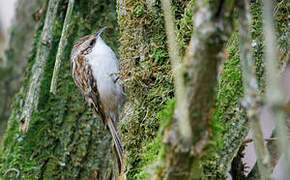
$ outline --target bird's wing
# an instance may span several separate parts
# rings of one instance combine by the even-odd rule
[[[98,92],[96,79],[94,77],[90,66],[85,56],[79,55],[72,62],[72,75],[75,83],[85,97],[88,103],[97,115],[101,116],[101,117],[105,124],[105,115],[102,104],[100,100],[99,92]]]
[[[112,135],[115,146],[118,156],[119,168],[120,172],[122,170],[124,166],[123,157],[123,152],[121,142],[116,130],[114,122],[111,116],[106,119],[106,115],[104,112],[103,106],[102,105],[97,87],[97,82],[94,77],[91,68],[86,59],[85,56],[80,56],[79,54],[72,62],[72,75],[75,82],[75,83],[81,91],[84,96],[89,104],[97,115],[101,116],[101,118],[110,131],[111,135]]]

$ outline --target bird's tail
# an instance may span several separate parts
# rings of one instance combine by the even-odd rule
[[[107,125],[112,136],[114,143],[114,145],[118,155],[118,159],[119,171],[120,173],[125,170],[124,167],[125,169],[123,158],[123,151],[120,139],[117,133],[117,132],[116,128],[114,124],[114,120],[112,118],[108,118],[107,123]]]

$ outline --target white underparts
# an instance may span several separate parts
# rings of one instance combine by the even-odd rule
[[[122,89],[118,81],[116,81],[116,75],[119,71],[119,67],[118,60],[113,52],[109,46],[107,46],[105,42],[99,37],[96,43],[91,52],[86,56],[93,72],[94,77],[96,81],[99,94],[105,111],[110,114],[115,114],[121,102],[122,96],[123,94]]]

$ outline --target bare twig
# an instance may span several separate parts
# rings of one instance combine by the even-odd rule
[[[51,48],[53,33],[53,29],[59,2],[59,0],[50,0],[49,3],[47,10],[46,17],[40,40],[37,47],[37,53],[35,59],[35,63],[34,63],[31,71],[32,73],[30,80],[28,92],[27,93],[25,102],[22,114],[21,119],[19,130],[22,131],[26,132],[28,129],[30,118],[33,111],[37,108],[38,104],[39,95],[40,87],[42,80],[44,70],[49,54]]]
[[[252,143],[254,140],[250,138],[249,139],[245,139],[242,144],[245,145],[249,143]],[[277,138],[264,138],[264,141],[269,142],[277,141]]]
[[[274,130],[271,137],[273,138],[267,138],[270,140],[267,143],[267,147],[269,151],[270,155],[271,172],[272,171],[273,171],[281,155],[281,154],[278,150],[278,140],[276,134],[277,136],[276,130]],[[248,180],[253,180],[260,179],[260,173],[257,166],[257,162],[251,170],[247,177]]]
[[[68,6],[67,9],[66,16],[64,21],[62,33],[58,48],[54,69],[54,70],[51,83],[50,92],[54,94],[56,94],[56,85],[60,67],[61,63],[61,59],[62,59],[64,54],[64,50],[67,44],[69,33],[69,29],[71,22],[71,18],[75,1],[73,0],[69,0]]]
[[[274,20],[272,12],[273,12],[273,4],[272,0],[265,0],[264,3],[263,13],[264,21],[264,25],[265,49],[265,57],[266,77],[267,81],[266,94],[267,106],[270,107],[270,110],[275,120],[279,142],[281,152],[284,153],[285,160],[286,172],[288,173],[288,177],[290,177],[290,172],[289,151],[288,130],[285,122],[286,118],[285,113],[283,109],[285,102],[284,94],[282,90],[280,72],[278,68],[278,53],[276,41],[275,39]]]
[[[251,127],[253,130],[253,136],[256,152],[258,162],[258,166],[261,173],[261,179],[265,180],[266,179],[272,179],[272,174],[270,169],[270,165],[269,161],[270,159],[268,151],[265,145],[262,130],[259,121],[259,113],[260,109],[258,96],[257,91],[258,93],[258,88],[257,81],[255,77],[255,70],[253,64],[251,48],[251,41],[249,27],[250,21],[249,17],[250,17],[248,8],[248,4],[246,0],[240,1],[239,16],[240,52],[240,59],[243,71],[243,77],[244,95],[244,99],[242,103],[243,107],[246,109],[250,122]]]

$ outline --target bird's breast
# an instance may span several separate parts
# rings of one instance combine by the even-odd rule
[[[115,107],[118,102],[119,99],[122,95],[122,89],[118,82],[115,82],[116,76],[116,72],[117,74],[119,70],[118,68],[118,64],[115,63],[115,59],[110,58],[112,57],[104,56],[99,56],[101,55],[90,58],[87,59],[89,59],[89,63],[93,72],[94,77],[96,81],[101,100],[102,100],[103,104],[111,104],[112,108]]]

